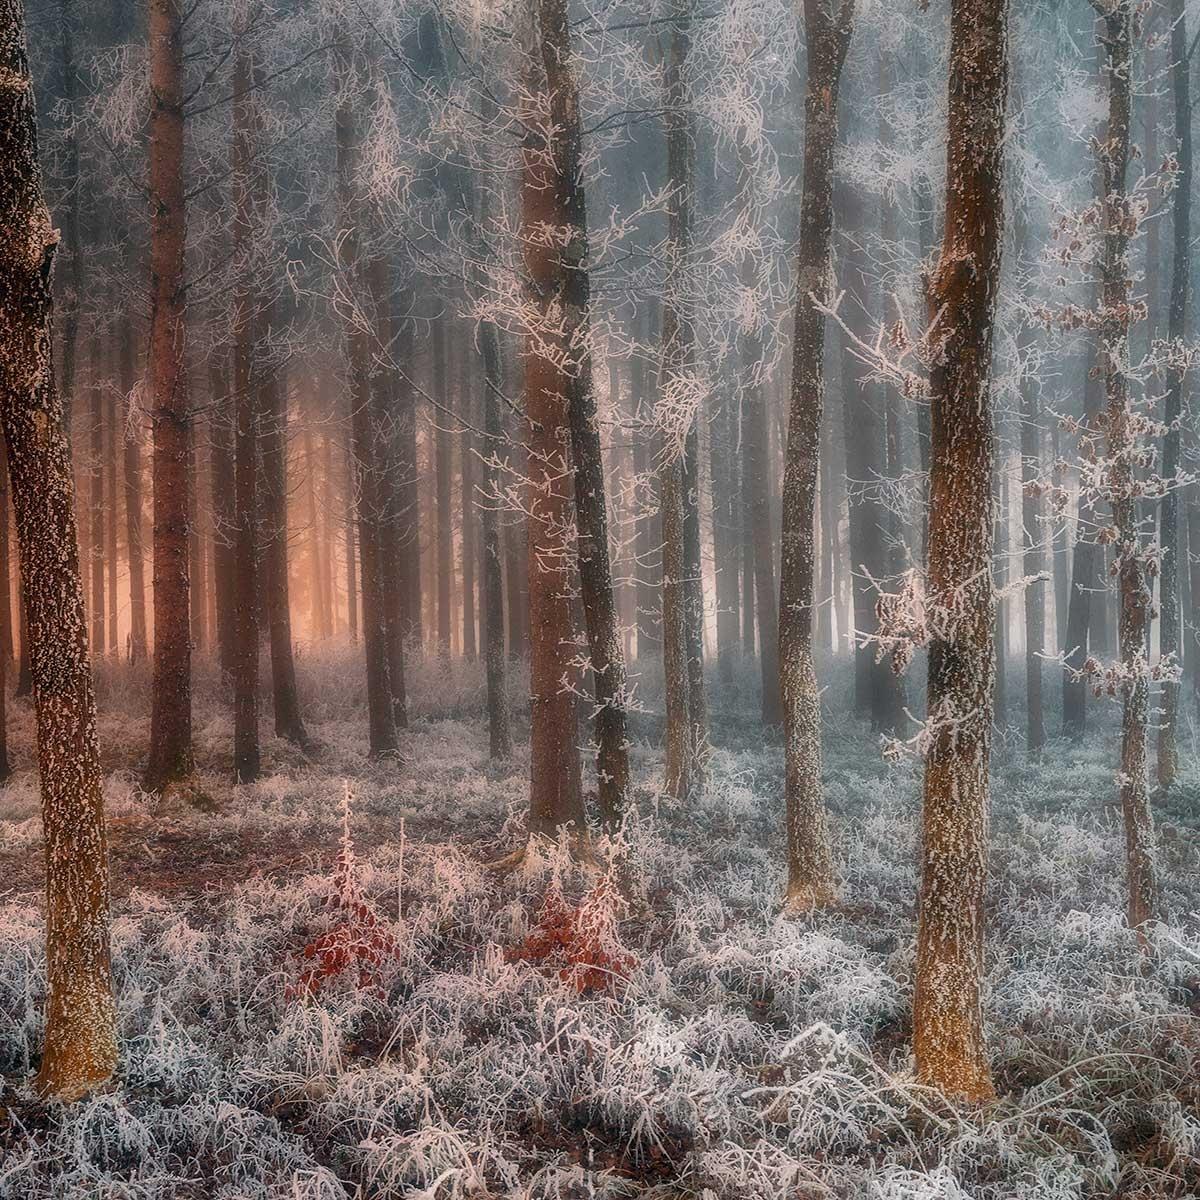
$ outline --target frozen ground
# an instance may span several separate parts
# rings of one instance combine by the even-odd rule
[[[416,663],[410,687],[419,707],[404,767],[367,765],[358,660],[348,648],[299,662],[320,755],[313,763],[276,740],[265,746],[271,777],[237,792],[227,784],[229,727],[213,677],[202,680],[197,726],[201,767],[194,792],[154,806],[138,793],[132,771],[146,738],[145,678],[107,667],[100,682],[114,861],[114,960],[125,1050],[119,1087],[65,1112],[35,1104],[24,1088],[38,1048],[41,1001],[40,841],[27,712],[17,705],[14,753],[23,768],[0,803],[0,1199],[191,1200],[202,1197],[314,1200],[424,1196],[809,1198],[1182,1197],[1200,1194],[1200,775],[1191,733],[1181,788],[1159,812],[1167,922],[1143,961],[1122,922],[1121,840],[1112,798],[1112,739],[1051,747],[1045,766],[1028,767],[1013,737],[997,751],[988,960],[989,1039],[1000,1098],[982,1114],[957,1114],[912,1083],[909,1058],[917,777],[912,766],[886,767],[866,730],[844,717],[829,720],[826,779],[844,882],[844,908],[791,924],[774,916],[781,879],[781,758],[750,719],[752,681],[716,692],[710,789],[692,810],[656,798],[658,763],[650,717],[635,753],[638,786],[625,903],[605,883],[603,846],[587,871],[552,853],[503,878],[484,865],[520,843],[527,759],[489,766],[478,672]],[[343,780],[351,780],[356,866],[338,857]],[[840,704],[845,688],[839,674],[826,694]]]

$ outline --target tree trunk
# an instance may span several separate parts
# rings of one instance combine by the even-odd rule
[[[507,657],[505,651],[504,600],[500,515],[494,503],[488,502],[482,508],[482,525],[484,553],[483,628],[486,662],[490,756],[494,759],[506,759],[512,755],[512,744],[507,686]],[[489,437],[481,484],[484,495],[490,497],[495,494],[498,471],[494,461],[504,432],[500,398],[505,390],[498,332],[494,324],[487,322],[481,327],[480,336],[485,376],[485,431]]]
[[[638,488],[638,509],[635,519],[635,593],[638,660],[648,661],[660,652],[659,595],[661,587],[658,539],[655,529],[654,474],[651,468],[652,404],[648,392],[648,375],[646,355],[653,340],[650,312],[648,305],[643,327],[634,334],[640,343],[630,363],[630,407],[637,425],[632,442],[633,469],[640,482]]]
[[[178,0],[149,0],[150,92],[150,155],[152,308],[148,376],[154,447],[153,460],[154,514],[153,549],[154,653],[150,748],[145,777],[146,790],[160,791],[191,773],[191,665],[188,530],[189,454],[191,419],[183,368],[185,327],[184,261],[186,214],[183,178],[184,128],[182,86],[182,42]]]
[[[117,591],[119,561],[118,557],[119,491],[118,477],[119,473],[117,445],[119,440],[117,395],[110,376],[105,398],[104,426],[105,432],[105,488],[108,499],[105,511],[105,559],[107,570],[107,594],[108,612],[107,617],[108,649],[114,658],[119,658],[118,596]]]
[[[1086,730],[1086,683],[1082,675],[1083,665],[1088,656],[1089,642],[1094,636],[1093,593],[1098,585],[1098,559],[1102,565],[1103,558],[1094,539],[1083,527],[1095,519],[1091,503],[1081,486],[1078,498],[1064,646],[1063,698],[1063,735],[1077,742]],[[1099,389],[1089,370],[1084,389],[1085,403],[1084,428],[1095,431],[1100,413]]]
[[[933,346],[927,608],[932,625],[928,672],[928,744],[923,791],[923,827],[914,1016],[914,1050],[919,1079],[950,1096],[977,1102],[993,1093],[984,1040],[981,1002],[989,755],[995,666],[992,567],[994,449],[990,381],[995,301],[999,289],[1003,215],[1003,157],[1007,88],[1007,0],[952,0],[949,76],[945,233],[940,259],[927,291]]]
[[[218,658],[223,673],[232,674],[234,666],[234,620],[235,598],[234,537],[235,526],[234,501],[233,424],[230,402],[232,398],[228,371],[224,362],[213,362],[209,372],[209,476],[213,532],[213,582],[216,616]]]
[[[397,414],[399,379],[392,358],[400,349],[386,258],[377,255],[366,268],[380,353],[371,382],[371,402],[377,437],[378,534],[389,679],[396,727],[402,729],[408,726],[404,640],[406,597],[401,562],[399,517],[400,481],[398,477],[399,433]]]
[[[81,117],[79,102],[79,69],[75,49],[76,25],[75,0],[59,0],[58,6],[61,103],[55,107],[59,113],[63,176],[62,180],[63,200],[60,211],[62,244],[67,253],[67,261],[56,275],[60,293],[59,309],[62,319],[62,372],[61,389],[65,427],[69,432],[76,399],[78,348],[79,312],[84,290],[82,230],[81,214],[83,197],[87,193],[81,182],[78,125]]]
[[[7,83],[0,91],[0,215],[0,422],[7,445],[25,602],[29,617],[45,848],[48,992],[43,1053],[35,1088],[43,1094],[71,1102],[101,1085],[113,1075],[117,1063],[116,1018],[110,970],[109,897],[101,774],[78,549],[70,455],[53,371],[51,269],[58,238],[45,202],[37,156],[36,113],[19,0],[0,0],[0,72]]]
[[[14,657],[15,641],[13,622],[12,587],[12,557],[10,545],[10,489],[6,453],[0,443],[0,567],[3,577],[0,581],[0,655],[6,666],[11,666]]]
[[[380,431],[371,392],[371,354],[367,332],[351,321],[346,333],[350,378],[352,493],[357,503],[357,525],[361,571],[363,644],[365,649],[370,753],[372,757],[393,757],[398,751],[389,665],[386,614],[383,588],[380,525],[383,510],[378,455]],[[367,296],[369,291],[360,260],[361,200],[356,195],[358,169],[362,151],[357,116],[352,101],[343,95],[336,112],[337,179],[341,234],[340,266],[354,296]],[[351,53],[342,42],[338,56],[341,78],[351,78],[362,54],[356,46]]]
[[[258,278],[257,243],[263,232],[260,226],[253,166],[256,149],[256,96],[250,91],[253,69],[244,29],[239,39],[234,72],[232,186],[234,208],[232,238],[236,268],[233,323],[234,349],[234,572],[235,584],[233,693],[234,697],[233,763],[235,783],[251,783],[259,777],[261,766],[258,707],[259,676],[258,479],[259,404],[256,355],[261,354],[258,338],[264,327],[259,318],[262,298]]]
[[[997,593],[995,608],[996,613],[994,637],[996,660],[996,672],[993,693],[993,720],[1002,727],[1007,721],[1007,662],[1009,653],[1008,642],[1007,602],[1003,594],[1008,582],[1009,528],[1008,515],[1009,499],[1005,457],[1002,445],[1001,421],[997,418],[995,439],[998,445],[997,456],[995,523],[993,537],[993,570],[994,586]]]
[[[311,423],[306,420],[303,425],[303,443],[306,478],[306,488],[308,535],[308,561],[310,577],[310,623],[315,635],[327,639],[331,634],[327,571],[321,533],[317,484],[318,465]]]
[[[89,446],[88,469],[90,524],[89,546],[92,601],[91,606],[91,649],[93,660],[102,660],[106,649],[105,603],[103,448],[104,398],[101,378],[102,368],[99,339],[93,336],[90,347],[88,391],[89,399]]]
[[[1190,65],[1184,0],[1170,0],[1172,81],[1174,97],[1176,153],[1179,172],[1173,198],[1173,259],[1167,335],[1172,342],[1181,342],[1187,335],[1189,290],[1191,271],[1190,225],[1193,175],[1192,114],[1190,95]],[[1179,468],[1181,435],[1180,424],[1183,407],[1183,370],[1175,369],[1169,372],[1164,418],[1168,428],[1163,440],[1163,475],[1169,484],[1160,506],[1160,541],[1162,566],[1160,581],[1160,658],[1177,660],[1182,652],[1179,551],[1180,539],[1180,490],[1171,484]],[[1178,770],[1177,737],[1180,685],[1177,679],[1168,679],[1163,685],[1163,714],[1157,742],[1157,779],[1164,790],[1174,783]]]
[[[564,399],[574,473],[576,547],[582,604],[595,696],[598,802],[604,824],[613,829],[623,814],[629,784],[625,667],[611,573],[605,481],[590,343],[590,287],[586,203],[582,175],[582,136],[578,87],[571,58],[567,0],[538,0],[541,63],[544,79],[547,122],[542,133],[525,143],[523,227],[532,230],[549,227],[569,230],[566,253],[527,237],[525,259],[538,309],[536,335],[526,353],[526,405],[550,412]],[[554,350],[540,353],[537,348],[548,343]]]
[[[824,395],[824,316],[816,306],[827,297],[833,220],[832,173],[836,146],[839,84],[853,29],[854,0],[842,0],[835,12],[822,0],[805,0],[807,74],[805,108],[804,158],[790,406],[783,488],[779,624],[780,680],[785,741],[785,783],[788,877],[784,909],[789,916],[833,903],[836,889],[823,794],[820,703],[812,650],[814,593],[815,519]]]
[[[867,369],[856,358],[848,335],[843,334],[841,360],[844,434],[847,482],[849,571],[854,613],[855,709],[860,716],[869,716],[875,730],[894,732],[902,717],[903,700],[896,675],[878,656],[876,603],[879,595],[872,580],[883,581],[890,567],[886,536],[891,518],[878,490],[886,471],[886,427],[878,411],[885,402],[881,387],[860,378]],[[870,344],[875,334],[867,280],[871,267],[858,243],[865,238],[868,223],[862,202],[847,187],[840,190],[839,212],[847,219],[849,241],[841,283],[854,294],[849,303],[848,324],[860,338]]]
[[[452,432],[445,413],[436,413],[434,419],[436,506],[437,621],[439,653],[448,656],[451,650],[452,610],[452,596],[454,584],[452,509]],[[450,407],[446,337],[446,325],[448,318],[443,316],[433,322],[433,394],[444,407]]]
[[[29,639],[28,616],[24,600],[23,588],[18,586],[19,653],[17,682],[14,692],[14,698],[22,698],[32,695],[33,685]]]
[[[264,526],[261,558],[271,658],[274,727],[277,735],[303,748],[309,744],[301,713],[293,647],[289,568],[287,413],[286,387],[282,386],[277,367],[266,365],[259,387],[260,407],[260,441]]]
[[[1128,309],[1132,287],[1129,262],[1129,212],[1131,203],[1126,180],[1131,143],[1133,3],[1129,0],[1116,0],[1102,12],[1109,100],[1107,137],[1099,152],[1104,184],[1102,227],[1104,238],[1101,308],[1100,349],[1105,385],[1105,426],[1108,460],[1104,489],[1110,499],[1116,536],[1114,568],[1119,582],[1118,642],[1122,675],[1122,730],[1119,786],[1126,836],[1128,924],[1136,929],[1156,914],[1153,816],[1150,809],[1147,760],[1149,709],[1147,626],[1151,595],[1146,573],[1145,550],[1138,529],[1136,468],[1141,448],[1138,420],[1130,401],[1126,372],[1129,338]]]
[[[675,414],[667,413],[660,453],[659,488],[662,525],[662,632],[666,710],[665,789],[671,795],[682,799],[700,785],[707,718],[703,684],[703,609],[699,575],[697,447],[695,414],[684,417],[681,428]],[[688,277],[692,252],[692,176],[689,103],[683,69],[690,49],[689,0],[680,0],[665,64],[666,137],[669,181],[673,189],[668,210],[668,239],[673,290],[663,306],[661,396],[668,395],[678,380],[685,383],[695,364],[692,281]]]
[[[475,541],[476,523],[478,519],[474,479],[475,461],[474,437],[470,428],[466,426],[459,432],[462,529],[461,537],[462,619],[463,657],[472,662],[478,657],[476,627],[476,593],[475,571],[477,556]],[[466,359],[464,354],[460,405],[468,424],[474,423],[476,406]]]
[[[200,452],[201,430],[198,418],[194,417],[189,449],[189,477],[191,481],[189,490],[189,576],[191,617],[190,628],[193,654],[205,650],[206,622],[208,603],[205,567],[206,516],[201,503],[201,489],[202,485]]]
[[[1041,448],[1041,414],[1036,381],[1028,376],[1027,367],[1021,378],[1020,446],[1022,461],[1022,522],[1024,541],[1022,568],[1026,581],[1023,594],[1025,640],[1027,751],[1031,757],[1039,757],[1046,741],[1043,699],[1042,657],[1045,647],[1045,609],[1046,583],[1039,579],[1045,568],[1043,508],[1039,487],[1042,475]],[[1025,323],[1019,332],[1018,357],[1024,364],[1032,346],[1033,329]],[[1020,219],[1016,245],[1023,248],[1029,244],[1024,222]]]
[[[345,566],[347,597],[347,627],[352,641],[358,641],[358,619],[359,609],[358,588],[359,572],[357,554],[358,537],[356,524],[360,501],[352,447],[347,445],[344,461],[344,501],[345,515],[344,524]],[[353,419],[353,399],[351,399],[351,423]]]

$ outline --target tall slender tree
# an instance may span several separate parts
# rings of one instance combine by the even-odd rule
[[[71,1102],[110,1079],[117,1062],[116,1017],[110,969],[109,896],[101,773],[74,504],[72,470],[52,357],[52,264],[59,239],[45,201],[39,165],[35,102],[25,43],[23,6],[20,0],[0,0],[0,198],[0,421],[7,447],[25,604],[28,613],[45,844],[48,988],[43,1052],[36,1085],[41,1093]]]
[[[1136,225],[1127,179],[1131,148],[1135,0],[1092,0],[1100,19],[1108,93],[1107,137],[1097,147],[1103,182],[1100,221],[1103,243],[1099,321],[1099,351],[1105,391],[1104,430],[1108,448],[1102,490],[1110,503],[1115,534],[1113,573],[1118,581],[1118,650],[1121,670],[1122,726],[1119,789],[1126,835],[1127,913],[1130,926],[1136,928],[1155,915],[1154,836],[1148,782],[1149,676],[1147,634],[1151,596],[1147,567],[1147,552],[1138,529],[1137,501],[1141,493],[1137,478],[1141,447],[1138,420],[1131,403],[1127,373],[1132,285],[1129,252],[1132,226]]]
[[[1193,173],[1192,104],[1190,97],[1190,56],[1184,0],[1169,0],[1172,91],[1174,102],[1177,174],[1172,209],[1173,238],[1171,283],[1167,335],[1174,343],[1187,336],[1191,280],[1191,216]],[[1182,623],[1180,597],[1180,497],[1178,488],[1169,485],[1160,504],[1160,542],[1162,561],[1160,584],[1160,656],[1179,656],[1182,649]],[[1169,788],[1178,774],[1179,681],[1169,678],[1163,686],[1163,713],[1157,741],[1157,776],[1160,787]],[[1181,451],[1184,373],[1177,365],[1170,370],[1164,415],[1167,431],[1163,440],[1163,474],[1169,483],[1178,472]],[[1192,548],[1192,555],[1200,553],[1200,548]]]
[[[152,301],[148,373],[150,414],[153,432],[153,565],[154,655],[150,749],[144,784],[155,792],[189,775],[192,768],[190,600],[189,579],[188,508],[191,417],[184,368],[185,318],[184,256],[186,235],[186,205],[183,170],[184,140],[183,53],[179,0],[149,0],[150,135],[149,187],[151,199],[151,283]]]
[[[582,149],[581,106],[571,49],[566,0],[538,0],[540,68],[544,75],[547,110],[541,161],[535,170],[530,147],[526,159],[526,225],[535,229],[538,217],[561,232],[562,251],[553,243],[528,248],[525,257],[540,318],[539,345],[527,358],[527,386],[556,390],[565,400],[573,470],[578,573],[595,699],[598,799],[602,818],[610,827],[620,821],[629,784],[625,665],[611,571],[606,492],[591,350],[588,226],[581,161]],[[529,211],[530,190],[542,188],[541,212]],[[534,357],[550,360],[532,365]]]
[[[256,206],[254,160],[257,151],[257,96],[252,90],[254,70],[244,11],[237,24],[234,76],[232,168],[233,190],[233,241],[237,275],[235,286],[233,327],[234,439],[234,586],[235,592],[233,681],[234,703],[234,773],[237,783],[251,783],[260,775],[259,711],[259,496],[258,492],[259,406],[255,361],[260,331],[261,298],[255,276],[258,267],[256,249],[261,232]]]
[[[782,504],[782,543],[779,613],[780,688],[783,708],[788,876],[784,910],[791,915],[827,905],[837,897],[823,792],[819,690],[813,660],[815,520],[824,393],[824,316],[820,306],[829,297],[830,249],[833,225],[832,176],[838,129],[838,93],[854,22],[854,0],[804,0],[807,77],[805,104],[804,172],[801,202],[790,408]]]
[[[351,436],[349,481],[356,520],[347,532],[348,551],[353,545],[353,534],[357,532],[361,574],[363,640],[365,653],[369,719],[369,747],[372,757],[394,756],[398,749],[389,666],[380,530],[383,509],[378,454],[381,436],[371,393],[371,354],[365,322],[351,318],[347,321],[346,342],[350,382],[349,393]],[[339,264],[353,299],[370,295],[361,256],[361,223],[363,219],[359,174],[362,150],[354,87],[366,78],[367,60],[355,34],[342,29],[337,40],[340,93],[336,116],[336,140],[339,217]],[[349,565],[348,579],[353,577],[354,566]],[[351,593],[350,604],[353,613],[354,597]]]
[[[1003,216],[1003,168],[1008,76],[1007,0],[951,0],[944,236],[938,265],[928,285],[929,341],[932,356],[927,608],[931,631],[928,672],[928,744],[925,765],[913,1049],[920,1079],[951,1096],[980,1101],[993,1091],[983,1035],[982,989],[988,776],[995,666],[992,569],[994,444],[990,381],[995,306],[1000,274]]]

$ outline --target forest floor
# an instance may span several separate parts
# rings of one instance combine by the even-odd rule
[[[979,1111],[957,1112],[913,1082],[909,1047],[919,775],[912,763],[888,767],[868,729],[841,715],[827,720],[825,779],[843,885],[842,906],[806,920],[780,920],[782,753],[758,729],[752,677],[713,690],[714,745],[703,798],[686,808],[661,798],[655,717],[635,721],[636,806],[616,887],[603,840],[583,867],[553,848],[502,875],[488,865],[522,843],[528,760],[520,717],[513,761],[489,764],[479,669],[413,663],[414,727],[403,737],[407,764],[368,764],[359,658],[346,646],[299,662],[314,755],[268,738],[263,781],[238,789],[229,784],[230,721],[212,668],[198,681],[196,778],[189,790],[151,802],[136,785],[148,727],[145,673],[106,665],[98,678],[114,888],[114,965],[123,1039],[121,1078],[112,1090],[67,1110],[37,1104],[26,1090],[39,1045],[42,996],[41,838],[29,708],[13,704],[15,777],[0,798],[0,1200],[334,1200],[403,1197],[697,1197],[734,1200],[1169,1197],[1200,1196],[1200,753],[1189,728],[1180,785],[1157,805],[1165,918],[1143,954],[1124,925],[1122,858],[1111,715],[1083,746],[1053,743],[1041,764],[1026,761],[1018,733],[1001,730],[995,764],[987,962],[987,1031],[999,1098]],[[339,854],[347,783],[355,865]],[[846,672],[836,669],[826,695],[840,708]]]

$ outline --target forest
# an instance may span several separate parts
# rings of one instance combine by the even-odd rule
[[[0,0],[0,1200],[1182,1200],[1200,1195],[1200,416],[1193,132],[1199,0]]]

